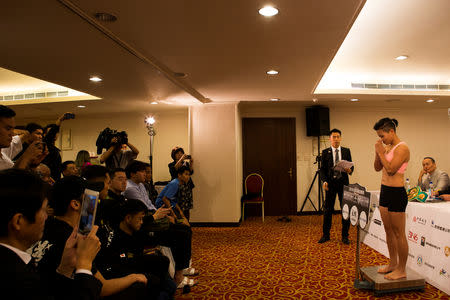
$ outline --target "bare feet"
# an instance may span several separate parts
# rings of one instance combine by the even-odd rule
[[[385,275],[384,278],[390,280],[396,280],[404,278],[406,278],[406,272],[404,271],[400,271],[396,269],[397,270],[392,271],[392,272]]]
[[[396,266],[393,266],[389,265],[378,269],[377,272],[383,274],[387,274],[393,271],[394,269],[395,271]]]

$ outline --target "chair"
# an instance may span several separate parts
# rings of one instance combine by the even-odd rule
[[[263,195],[264,181],[261,175],[254,173],[250,173],[245,179],[245,194],[242,199],[242,221],[244,221],[244,215],[245,205],[250,203],[251,204],[261,204],[262,210],[262,220],[264,223],[264,200]]]

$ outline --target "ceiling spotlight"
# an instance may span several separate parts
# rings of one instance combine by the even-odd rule
[[[85,108],[87,106],[83,105],[79,105],[76,107],[81,108]]]
[[[281,99],[277,98],[271,98],[270,101],[278,101]]]
[[[266,17],[270,17],[278,14],[278,9],[275,8],[271,6],[265,6],[259,10],[259,14],[260,14]]]
[[[88,79],[94,82],[99,82],[103,80],[99,77],[97,76],[93,76]]]
[[[319,101],[317,100],[319,99],[315,98],[311,100],[315,103]]]
[[[427,103],[431,103],[435,101],[434,99],[427,99],[426,101]]]
[[[149,125],[153,125],[155,122],[155,118],[151,116],[147,117],[146,116],[145,123]]]
[[[397,60],[405,60],[409,57],[406,55],[401,55],[395,58]]]
[[[360,100],[358,99],[354,98],[349,100],[352,102],[356,102]]]
[[[275,70],[270,70],[266,72],[268,75],[277,75],[279,72]]]
[[[154,101],[153,102],[149,103],[153,105],[158,104],[158,102]]]
[[[115,22],[117,19],[117,17],[111,14],[107,13],[99,12],[100,13],[95,13],[94,15],[97,20],[105,22]]]

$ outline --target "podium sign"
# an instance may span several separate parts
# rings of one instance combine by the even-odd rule
[[[367,192],[365,188],[356,183],[357,184],[351,184],[347,186],[344,186],[343,193],[343,201],[342,214],[344,219],[346,220],[350,218],[350,221],[353,226],[359,226],[363,229],[365,228],[368,222],[369,215],[370,209],[370,192]]]

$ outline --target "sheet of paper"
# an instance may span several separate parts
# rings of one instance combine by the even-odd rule
[[[354,163],[346,160],[342,160],[338,162],[334,168],[336,171],[345,172],[345,169],[349,169],[354,166]]]

